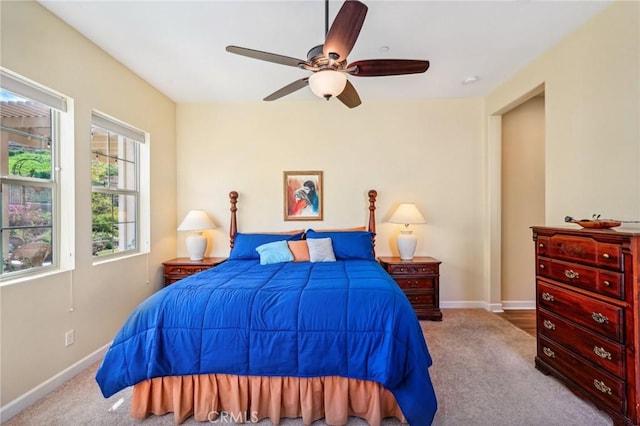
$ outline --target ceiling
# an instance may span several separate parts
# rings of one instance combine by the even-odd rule
[[[224,51],[228,44],[304,59],[309,49],[323,42],[325,31],[325,5],[323,0],[255,1],[165,1],[80,1],[40,0],[41,4],[176,102],[209,102],[258,101],[289,83],[309,75],[309,71],[235,55]],[[358,39],[347,61],[382,58],[427,59],[432,64],[425,74],[386,77],[349,77],[364,102],[370,99],[450,98],[484,96],[517,71],[603,9],[609,1],[532,1],[399,1],[363,0],[369,9]],[[315,98],[309,89],[305,88],[275,102]],[[342,4],[342,0],[329,2],[330,24]],[[463,84],[463,79],[477,75],[476,83]]]

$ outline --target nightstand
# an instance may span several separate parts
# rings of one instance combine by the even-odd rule
[[[442,320],[442,313],[439,307],[439,269],[440,261],[431,257],[415,257],[411,260],[403,260],[398,257],[379,257],[378,260],[382,267],[388,272],[405,294],[411,303],[418,318],[438,321]]]
[[[180,257],[164,262],[163,261],[165,286],[169,285],[193,274],[199,272],[209,269],[218,265],[226,260],[226,257],[206,257],[203,259],[198,261],[194,261],[187,257]]]

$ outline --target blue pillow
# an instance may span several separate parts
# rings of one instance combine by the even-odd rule
[[[290,262],[294,259],[293,255],[289,249],[288,244],[286,240],[279,241],[276,241],[258,246],[255,250],[259,253],[261,265],[266,265],[274,263]]]
[[[367,231],[348,231],[326,232],[317,232],[311,229],[306,232],[306,239],[331,238],[334,253],[337,260],[360,259],[367,259],[374,260],[373,247],[373,239],[375,234]]]
[[[240,260],[259,259],[259,255],[255,248],[261,245],[272,242],[277,241],[301,240],[303,233],[289,234],[253,234],[235,233],[234,244],[229,257],[230,260]]]

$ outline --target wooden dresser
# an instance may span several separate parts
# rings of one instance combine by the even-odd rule
[[[378,260],[382,267],[388,272],[405,294],[409,300],[418,318],[438,321],[442,320],[442,313],[439,307],[439,269],[440,261],[431,257],[415,257],[411,260],[403,260],[398,257],[379,257]]]
[[[590,401],[610,415],[616,425],[638,425],[640,421],[640,306],[640,231],[612,230],[592,230],[573,228],[532,227],[536,250],[537,324],[537,354],[534,365],[543,373],[553,375],[580,396]]]

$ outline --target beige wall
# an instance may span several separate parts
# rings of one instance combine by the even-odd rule
[[[545,139],[544,112],[544,96],[537,96],[503,115],[502,120],[502,194],[501,237],[502,242],[501,301],[507,307],[521,307],[535,300],[535,269],[533,259],[533,249],[530,226],[544,223],[544,191],[545,187],[544,174],[544,143]]]
[[[636,220],[640,219],[640,22],[640,2],[616,2],[525,68],[487,97],[487,111],[491,114],[499,112],[530,90],[544,82],[546,104],[545,203],[546,209],[545,218],[546,224],[562,224],[565,216],[590,217],[594,213],[618,219]]]
[[[399,226],[385,223],[393,208],[401,202],[415,202],[426,217],[427,224],[413,226],[418,238],[417,254],[434,256],[442,261],[441,294],[445,301],[477,301],[481,299],[482,259],[482,154],[483,108],[481,99],[437,100],[382,102],[365,99],[360,107],[351,111],[336,101],[285,102],[238,104],[179,104],[177,113],[178,145],[178,217],[183,217],[190,208],[201,208],[209,212],[221,227],[213,231],[213,255],[228,255],[229,190],[239,191],[239,227],[241,231],[258,231],[318,227],[356,226],[367,224],[367,193],[370,188],[378,191],[378,222],[377,255],[397,254],[395,239]],[[284,170],[320,170],[324,172],[324,222],[283,222],[283,176]],[[178,252],[185,256],[184,235],[179,235]]]
[[[3,405],[41,384],[103,346],[111,340],[126,316],[136,304],[161,286],[160,262],[175,255],[176,227],[175,200],[175,104],[36,3],[1,1],[1,65],[13,71],[73,98],[75,103],[75,197],[76,239],[74,243],[76,269],[71,273],[59,273],[17,284],[4,284],[0,289],[1,354],[0,377]],[[151,133],[151,253],[92,267],[91,244],[91,222],[90,151],[89,147],[90,115],[92,109],[97,109]],[[75,329],[75,344],[64,348],[64,332],[70,329]]]

